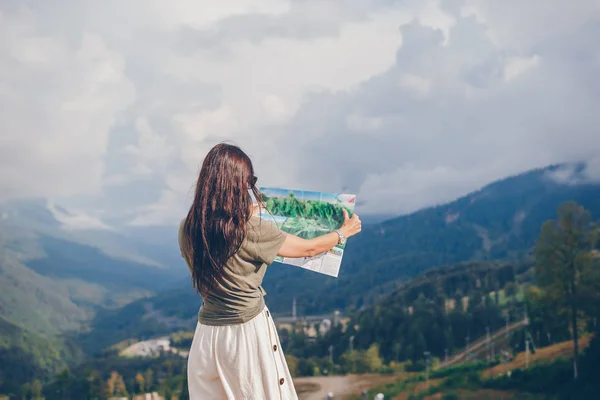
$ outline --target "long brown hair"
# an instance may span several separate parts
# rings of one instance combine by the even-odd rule
[[[194,286],[199,293],[206,294],[220,278],[223,274],[226,261],[236,253],[242,244],[246,231],[246,225],[252,214],[252,200],[250,190],[260,203],[261,196],[256,186],[256,179],[250,158],[238,147],[230,144],[220,143],[212,148],[204,159],[197,182],[194,200],[184,223],[185,238],[189,241],[191,251],[190,258]]]

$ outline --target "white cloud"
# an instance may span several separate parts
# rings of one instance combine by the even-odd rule
[[[285,104],[285,103],[281,98],[276,95],[269,94],[264,97],[262,104],[264,112],[264,119],[265,123],[275,123],[284,121],[288,119],[293,113],[289,106]]]
[[[351,131],[376,131],[382,127],[382,119],[375,117],[365,117],[358,114],[351,114],[346,119],[346,128]]]
[[[138,117],[135,122],[135,131],[137,135],[137,142],[125,146],[121,151],[130,158],[131,164],[130,170],[125,173],[119,173],[105,177],[105,185],[122,185],[137,179],[149,179],[156,175],[160,176],[164,176],[167,172],[176,150],[166,135],[161,135],[156,132],[145,117]]]
[[[414,94],[418,97],[426,97],[429,93],[431,89],[432,83],[430,80],[424,78],[417,75],[409,74],[403,74],[400,78],[398,83],[400,87]]]
[[[49,201],[47,204],[47,208],[52,214],[55,219],[61,224],[63,229],[70,230],[115,230],[111,227],[98,218],[90,215],[83,211],[79,210],[67,210],[57,207],[53,202]]]
[[[380,174],[369,174],[364,181],[359,191],[358,201],[366,203],[369,208],[383,214],[400,214],[412,212],[427,206],[432,206],[453,200],[471,190],[475,190],[488,183],[487,172],[474,169],[467,171],[458,170],[450,167],[440,166],[421,168],[415,165],[407,165],[394,171]]]
[[[217,142],[225,140],[239,144],[251,155],[262,185],[352,192],[367,200],[363,212],[401,212],[451,199],[497,178],[550,163],[594,159],[600,147],[595,131],[599,123],[599,28],[593,23],[600,15],[600,5],[594,0],[518,3],[513,1],[471,0],[377,2],[321,0],[230,0],[213,4],[188,0],[62,1],[63,7],[34,1],[26,12],[0,6],[0,171],[0,192],[4,196],[79,196],[100,191],[106,214],[134,215],[133,224],[173,223],[183,214],[203,155]]]
[[[125,75],[123,58],[110,50],[98,35],[84,31],[74,42],[48,36],[36,29],[39,17],[23,10],[15,15],[0,13],[0,132],[0,197],[73,195],[83,193],[98,193],[101,188],[101,179],[104,171],[103,160],[108,142],[109,131],[117,115],[133,101],[135,91]]]
[[[211,25],[225,18],[252,13],[280,15],[284,13],[290,9],[290,1],[286,0],[230,0],[215,2],[204,2],[193,0],[163,1],[162,0],[153,0],[149,1],[136,1],[139,7],[148,7],[154,15],[158,16],[165,27],[172,29],[176,29],[183,25],[195,28],[203,28]]]
[[[529,57],[512,57],[507,60],[504,66],[503,76],[505,81],[509,82],[527,73],[538,66],[540,58],[536,55]]]

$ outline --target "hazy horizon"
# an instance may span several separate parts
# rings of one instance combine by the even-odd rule
[[[147,2],[140,0],[94,2],[90,0],[47,2],[28,0],[16,4],[0,1],[0,131],[0,201],[21,198],[45,198],[77,215],[71,222],[98,227],[120,221],[129,226],[175,225],[185,212],[202,158],[216,142],[228,141],[239,145],[252,157],[261,186],[357,194],[357,212],[366,215],[399,215],[453,200],[500,178],[557,163],[586,162],[585,180],[600,179],[600,135],[595,134],[600,123],[600,83],[599,4],[595,0],[557,1],[546,7],[534,3],[463,0],[390,2],[262,0],[249,2],[240,0],[210,7],[185,0]]]

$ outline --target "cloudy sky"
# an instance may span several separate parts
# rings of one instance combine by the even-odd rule
[[[0,200],[41,196],[107,220],[120,219],[136,225],[173,224],[184,214],[202,157],[215,143],[226,140],[239,145],[253,158],[261,185],[357,193],[362,213],[403,213],[458,197],[493,180],[554,162],[590,161],[590,176],[598,178],[600,146],[600,3],[596,0],[463,0],[225,0],[217,2],[205,0],[0,0]]]

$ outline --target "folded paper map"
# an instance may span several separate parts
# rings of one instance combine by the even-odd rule
[[[263,207],[261,211],[261,218],[275,222],[281,230],[306,239],[311,239],[333,231],[341,227],[344,221],[343,208],[348,211],[349,217],[353,214],[356,195],[283,189],[279,188],[260,188],[263,198]],[[295,258],[276,257],[275,261],[301,267],[316,272],[336,277],[338,276],[345,245],[338,245],[328,251],[313,257]]]

